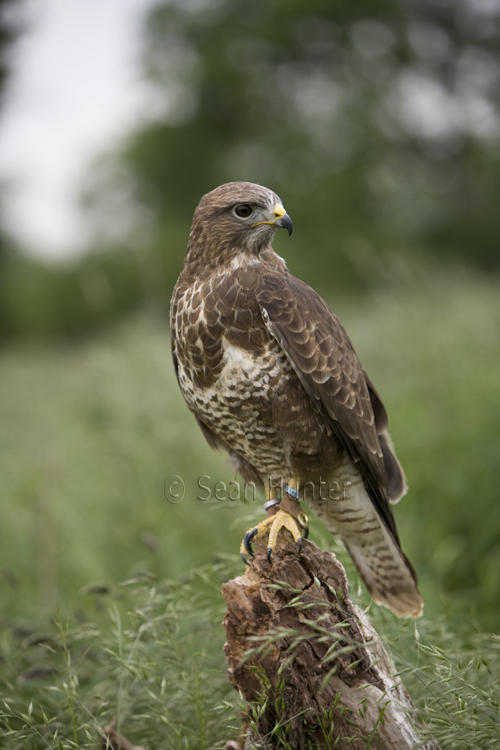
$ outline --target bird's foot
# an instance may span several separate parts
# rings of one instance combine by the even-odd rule
[[[267,518],[245,534],[244,538],[241,545],[240,552],[243,561],[248,564],[246,553],[253,557],[252,543],[256,538],[268,535],[267,559],[271,564],[272,553],[277,543],[279,531],[284,528],[291,533],[293,538],[298,544],[298,550],[300,555],[302,544],[302,531],[307,538],[308,526],[308,519],[305,513],[301,511],[295,516],[284,510],[278,508],[277,512]]]

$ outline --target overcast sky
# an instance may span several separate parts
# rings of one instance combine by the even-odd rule
[[[29,0],[26,4],[27,28],[14,47],[12,57],[13,66],[6,104],[0,118],[0,180],[13,186],[4,197],[5,220],[9,228],[33,253],[52,258],[63,258],[75,253],[85,242],[85,229],[78,211],[77,197],[79,184],[90,159],[111,144],[138,119],[145,96],[138,77],[137,63],[141,36],[141,19],[154,0]]]

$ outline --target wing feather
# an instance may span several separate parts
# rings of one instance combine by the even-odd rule
[[[387,478],[383,452],[378,435],[378,423],[383,431],[387,424],[387,416],[380,398],[363,370],[349,337],[338,320],[318,294],[305,283],[290,275],[283,276],[265,275],[261,280],[258,300],[264,322],[269,332],[280,345],[305,390],[320,412],[328,414],[336,435],[360,470],[371,498],[379,514],[399,545],[398,535],[388,499]]]

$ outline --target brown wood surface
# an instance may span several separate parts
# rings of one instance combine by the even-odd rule
[[[232,685],[241,692],[248,704],[239,741],[228,743],[227,748],[237,749],[289,747],[293,749],[334,747],[338,750],[409,750],[413,748],[438,749],[437,743],[431,739],[421,744],[415,707],[401,681],[394,673],[386,651],[365,615],[349,598],[347,578],[343,567],[332,553],[320,551],[313,543],[305,541],[299,557],[295,543],[284,542],[274,551],[272,567],[267,561],[263,544],[257,546],[255,558],[242,576],[223,584],[222,589],[228,607],[224,623],[226,637],[225,652],[230,666],[229,674]],[[248,649],[255,649],[249,658]]]

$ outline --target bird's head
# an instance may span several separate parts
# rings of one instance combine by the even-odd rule
[[[188,249],[188,257],[199,259],[205,262],[222,262],[230,260],[239,254],[254,255],[269,247],[278,228],[286,228],[290,236],[292,229],[292,222],[285,210],[278,195],[265,187],[247,182],[232,182],[221,186],[203,196],[194,214]]]

